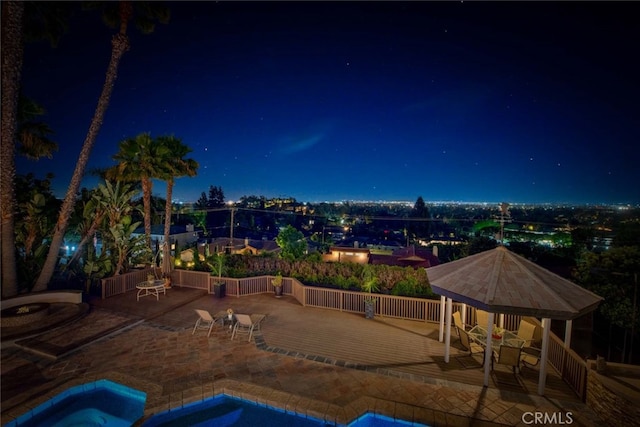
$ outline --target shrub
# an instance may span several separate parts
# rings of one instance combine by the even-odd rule
[[[279,271],[283,276],[295,278],[306,284],[335,287],[347,290],[360,290],[365,266],[361,264],[349,263],[327,263],[318,261],[318,256],[311,256],[307,259],[297,260],[289,260],[268,256],[243,255],[235,254],[227,257],[227,276],[236,278],[269,275],[275,276]],[[383,265],[366,265],[366,269],[375,277],[382,291],[400,296],[411,296],[430,297],[434,295],[431,290],[425,270],[408,267],[402,267]]]

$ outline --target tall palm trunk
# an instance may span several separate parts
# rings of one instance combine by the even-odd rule
[[[80,242],[77,246],[77,249],[69,260],[66,265],[69,266],[79,259],[83,252],[84,246],[88,243],[90,239],[93,239],[94,235],[98,231],[100,224],[105,216],[105,212],[101,212],[94,216],[93,220],[89,228],[86,232],[82,237]]]
[[[172,197],[172,190],[174,183],[173,179],[169,179],[165,182],[167,182],[166,198],[165,213],[164,236],[164,242],[171,247],[169,242],[170,230],[171,219],[172,205],[171,201]]]
[[[15,234],[14,211],[16,202],[14,186],[15,174],[15,139],[17,128],[17,118],[18,98],[23,56],[23,41],[22,24],[25,4],[21,1],[3,1],[1,12],[2,39],[1,92],[1,125],[2,129],[0,151],[0,207],[1,213],[0,236],[0,258],[2,297],[15,296],[18,292],[15,245]]]
[[[33,291],[39,291],[46,290],[55,270],[58,260],[59,254],[70,217],[73,211],[76,200],[76,194],[79,190],[82,178],[92,149],[103,121],[117,75],[118,66],[123,55],[129,48],[129,42],[126,33],[126,23],[130,17],[130,9],[129,16],[122,18],[123,25],[118,33],[112,38],[112,55],[107,69],[105,81],[96,109],[80,154],[69,186],[62,205],[46,259]]]
[[[144,221],[145,235],[147,247],[151,248],[151,202],[152,184],[152,180],[145,176],[142,180],[143,201],[144,217]]]

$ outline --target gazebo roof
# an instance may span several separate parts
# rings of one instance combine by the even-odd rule
[[[436,293],[490,312],[566,320],[574,319],[595,310],[603,298],[541,267],[521,256],[513,253],[500,246],[493,249],[451,262],[432,267],[426,270],[432,289]]]

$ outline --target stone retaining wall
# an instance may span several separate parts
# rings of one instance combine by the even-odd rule
[[[607,363],[603,370],[596,369],[596,360],[587,360],[587,385],[586,404],[596,412],[602,420],[606,420],[608,426],[619,426],[623,427],[640,425],[640,390],[634,384],[639,384],[640,374],[640,367],[615,363]]]

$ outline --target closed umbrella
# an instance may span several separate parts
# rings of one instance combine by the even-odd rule
[[[171,255],[168,243],[164,241],[162,249],[162,269],[161,267],[162,274],[165,279],[165,287],[171,287],[171,274],[172,270]]]

